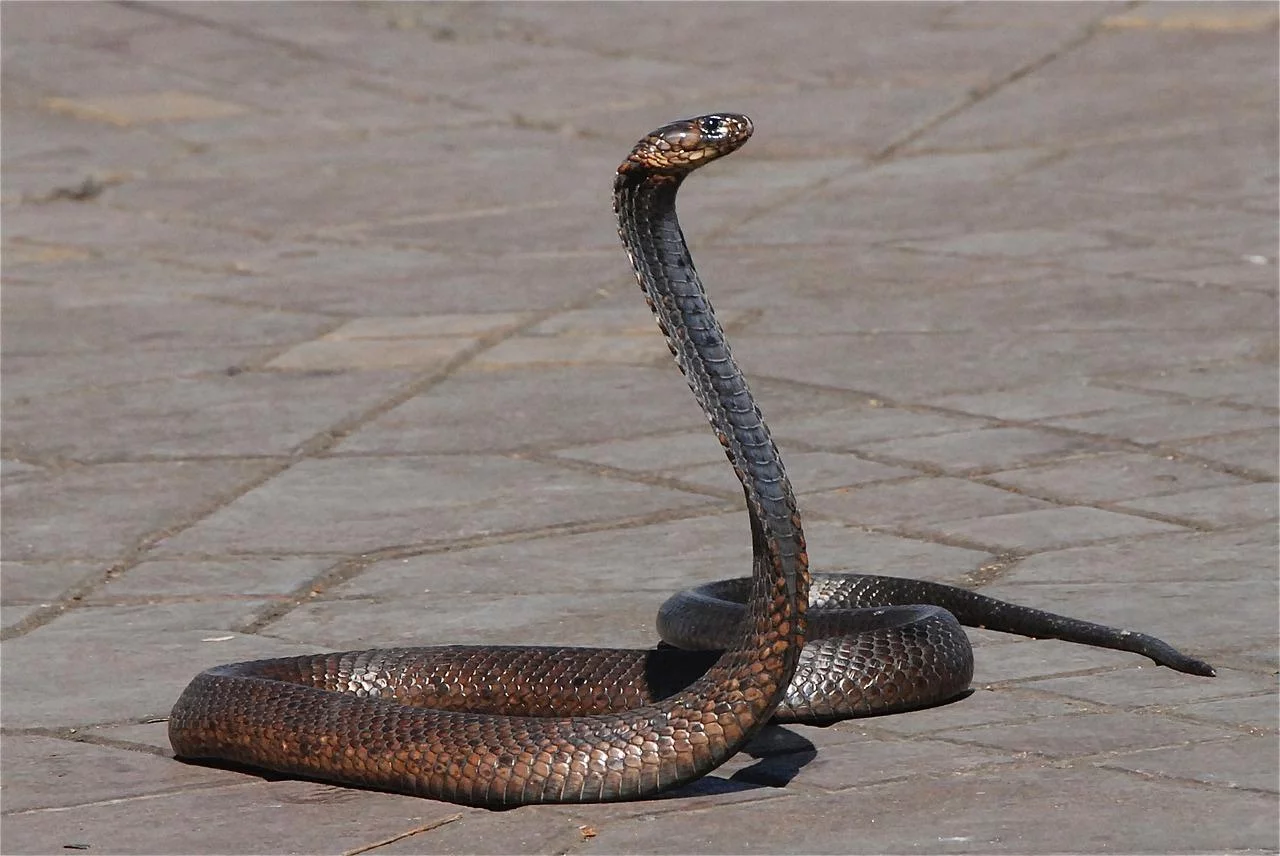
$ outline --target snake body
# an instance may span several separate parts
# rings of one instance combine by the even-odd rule
[[[1157,640],[1008,604],[955,587],[887,577],[818,575],[813,593],[799,511],[779,454],[698,279],[675,213],[676,191],[693,169],[738,149],[754,131],[745,115],[718,114],[672,123],[645,136],[618,169],[614,195],[619,231],[642,289],[675,358],[743,485],[753,546],[752,576],[682,592],[662,607],[658,625],[673,647],[650,650],[477,646],[383,649],[235,663],[207,670],[191,681],[172,710],[168,733],[177,757],[236,762],[291,774],[483,806],[606,801],[643,798],[702,776],[736,753],[770,719],[822,720],[936,704],[966,690],[972,675],[972,651],[956,616],[967,624],[1136,651],[1179,670],[1210,675],[1213,669]]]

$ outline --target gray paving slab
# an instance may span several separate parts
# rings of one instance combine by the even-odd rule
[[[0,570],[0,851],[7,853],[1139,853],[1280,851],[1277,578],[1277,8],[1256,3],[693,4],[89,3],[6,3],[3,36],[3,560]],[[613,168],[641,133],[678,117],[726,109],[747,111],[758,125],[750,147],[689,184],[680,211],[701,272],[796,481],[814,567],[945,580],[1060,612],[1160,634],[1218,667],[1214,680],[1177,674],[1132,655],[974,630],[975,692],[948,706],[830,726],[772,728],[720,770],[659,800],[498,812],[174,761],[164,718],[187,680],[214,663],[343,647],[466,642],[652,646],[654,609],[679,586],[747,573],[751,548],[739,490],[642,305],[616,237],[609,199]]]
[[[54,467],[11,479],[4,487],[6,510],[2,530],[8,559],[114,559],[159,533],[184,526],[269,473],[274,467],[261,461],[232,459],[197,461],[123,461],[90,466]]]
[[[1167,456],[1122,452],[1074,459],[1041,467],[1025,467],[987,476],[994,482],[1015,487],[1029,494],[1043,496],[1047,494],[1070,501],[1085,503],[1101,503],[1178,493],[1193,489],[1246,484],[1245,480],[1232,474],[1214,470],[1201,463],[1172,460]]]
[[[1254,432],[1243,432],[1225,437],[1213,438],[1177,445],[1177,450],[1228,466],[1259,474],[1263,478],[1276,478],[1280,473],[1280,448],[1275,430],[1268,429]]]

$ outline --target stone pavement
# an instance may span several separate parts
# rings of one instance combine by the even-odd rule
[[[1277,598],[1276,5],[871,5],[3,4],[4,308],[3,853],[1231,853],[1277,852]],[[914,714],[784,730],[672,798],[630,804],[486,810],[180,763],[170,757],[163,718],[187,681],[208,665],[256,657],[402,643],[534,643],[650,647],[654,609],[676,587],[744,572],[750,551],[740,494],[634,287],[610,214],[611,173],[636,138],[665,121],[717,109],[747,111],[759,130],[746,150],[691,180],[681,207],[697,260],[799,487],[816,567],[939,578],[1054,611],[1150,631],[1219,666],[1217,679],[1194,679],[1115,652],[975,632],[977,691],[959,703]]]

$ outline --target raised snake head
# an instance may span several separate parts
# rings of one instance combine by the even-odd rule
[[[618,170],[621,175],[641,171],[652,174],[680,175],[688,172],[710,161],[733,152],[749,139],[754,129],[751,121],[746,115],[731,113],[718,113],[674,122],[651,132],[638,142]]]

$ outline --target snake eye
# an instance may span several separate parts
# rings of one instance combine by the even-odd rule
[[[719,117],[713,116],[702,117],[700,124],[700,131],[703,136],[714,139],[725,136],[727,130],[727,124],[722,121]]]

